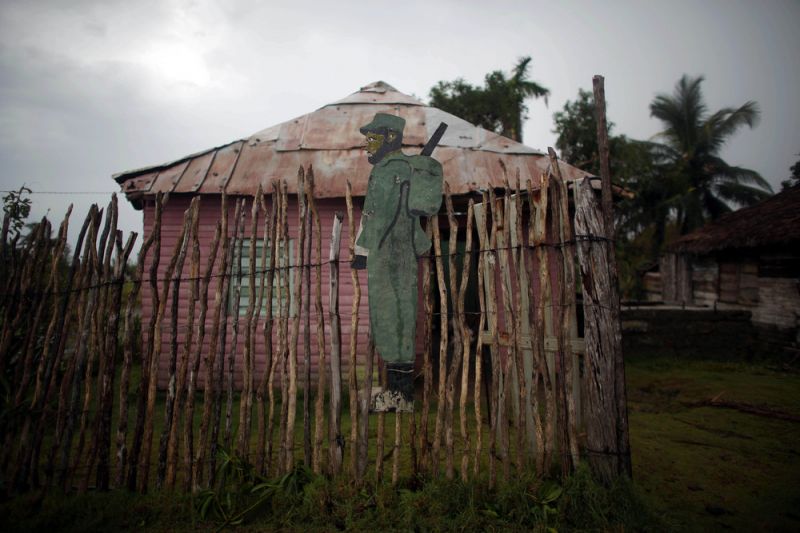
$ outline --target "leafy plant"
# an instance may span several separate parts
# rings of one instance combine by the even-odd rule
[[[25,195],[32,193],[32,190],[23,185],[18,191],[10,191],[3,197],[3,210],[9,221],[9,228],[13,235],[18,235],[24,226],[26,220],[30,213],[31,205],[31,199]]]
[[[257,472],[254,466],[237,454],[232,454],[221,448],[218,454],[220,461],[218,468],[219,489],[205,489],[196,495],[196,507],[201,520],[208,520],[214,517],[220,520],[219,530],[229,526],[235,526],[243,524],[246,518],[264,507],[279,495],[289,496],[293,501],[303,494],[305,488],[314,478],[313,472],[303,464],[298,464],[288,473],[276,480],[268,480]],[[283,509],[287,516],[291,514],[291,509]]]
[[[556,532],[555,527],[549,527],[551,518],[557,521],[559,512],[557,503],[563,492],[563,488],[553,481],[545,481],[536,492],[529,495],[540,511],[545,530],[549,532]]]

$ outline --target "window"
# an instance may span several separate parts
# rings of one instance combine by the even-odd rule
[[[294,268],[289,268],[288,272],[289,276],[288,294],[281,293],[279,303],[279,286],[281,282],[282,268],[295,265],[294,247],[295,239],[289,239],[289,261],[282,252],[275,264],[275,269],[273,281],[272,302],[272,312],[274,317],[278,316],[280,302],[285,303],[294,292],[296,272]],[[251,291],[250,284],[250,238],[245,238],[242,243],[241,258],[240,262],[241,268],[241,287],[238,311],[238,316],[245,316],[250,302]],[[255,279],[256,285],[253,292],[257,293],[260,285],[261,265],[261,259],[263,247],[263,240],[259,238],[256,242],[256,255],[255,260],[256,274]],[[234,267],[232,281],[229,286],[229,313],[234,315],[235,295],[235,281],[236,271]],[[260,313],[263,318],[265,313],[266,293],[262,297]],[[291,301],[289,312],[289,316],[293,317],[296,313],[295,301]],[[270,259],[269,254],[272,250],[267,251],[266,263],[268,269]],[[256,307],[256,312],[260,311]]]

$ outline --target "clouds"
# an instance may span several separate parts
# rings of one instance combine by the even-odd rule
[[[617,133],[646,138],[658,132],[659,123],[649,118],[648,104],[656,93],[669,91],[683,73],[707,75],[704,87],[711,109],[758,100],[764,113],[760,127],[737,136],[724,156],[732,163],[754,168],[775,184],[784,179],[800,148],[800,107],[795,96],[800,80],[795,57],[800,41],[793,24],[800,16],[800,6],[789,0],[756,5],[735,1],[653,3],[633,2],[444,2],[279,2],[154,0],[140,1],[3,2],[0,17],[0,188],[9,189],[27,183],[37,189],[114,190],[110,174],[172,159],[230,141],[320,107],[379,79],[424,99],[434,82],[462,77],[477,84],[489,70],[510,68],[519,56],[533,55],[532,78],[552,89],[549,109],[541,101],[530,102],[530,118],[524,130],[526,142],[541,149],[554,142],[552,115],[581,88],[590,88],[592,74],[605,74],[610,119],[617,124]],[[65,198],[36,196],[34,210],[63,212]],[[131,212],[123,219],[132,228],[141,226],[140,216]],[[106,200],[101,196],[76,205],[76,213],[84,212],[91,200]]]

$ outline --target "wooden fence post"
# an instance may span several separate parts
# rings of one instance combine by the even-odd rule
[[[429,423],[430,403],[432,391],[433,371],[431,358],[432,352],[433,306],[433,294],[431,288],[431,278],[433,257],[436,253],[434,249],[430,254],[424,256],[421,273],[422,277],[422,294],[425,320],[423,334],[424,343],[423,360],[423,393],[422,410],[420,418],[420,425],[419,446],[420,452],[419,469],[428,470],[431,448],[429,433]],[[426,218],[426,235],[428,240],[432,240],[432,227],[435,220],[431,217]]]
[[[548,314],[551,313],[552,298],[547,237],[547,216],[550,209],[549,192],[549,175],[543,174],[540,179],[538,201],[531,196],[530,207],[533,218],[528,240],[535,249],[539,275],[539,295],[531,294],[532,301],[537,301],[533,325],[531,329],[534,333],[533,346],[534,364],[537,376],[533,383],[541,384],[544,390],[544,394],[532,393],[534,401],[533,409],[534,413],[540,413],[539,398],[544,397],[544,420],[538,424],[537,435],[539,439],[539,447],[537,461],[538,472],[546,472],[549,468],[554,446],[554,435],[555,399],[550,366],[545,348],[545,338],[548,328]]]
[[[265,213],[264,230],[262,245],[262,269],[266,268],[266,278],[262,272],[262,282],[265,295],[264,299],[265,313],[263,333],[265,352],[265,369],[257,391],[257,428],[258,436],[257,445],[256,466],[261,475],[266,475],[269,470],[267,447],[271,450],[274,409],[274,376],[275,358],[273,348],[273,289],[276,260],[275,245],[277,233],[279,186],[275,181],[270,198],[270,209],[268,217],[266,201],[262,207]],[[269,410],[267,415],[266,402],[269,397]],[[265,255],[268,259],[268,264],[263,263]]]
[[[242,458],[249,462],[249,456],[254,388],[255,332],[257,326],[256,305],[260,309],[262,296],[261,291],[256,284],[258,228],[258,219],[263,193],[260,183],[256,195],[252,198],[251,215],[251,223],[248,254],[248,304],[245,317],[245,342],[242,365],[242,387],[240,395],[238,433],[237,437],[237,451]]]
[[[290,472],[294,465],[294,433],[296,414],[297,388],[297,370],[298,348],[300,321],[303,310],[302,294],[303,280],[300,274],[304,261],[305,249],[307,209],[304,195],[305,185],[305,172],[301,166],[298,171],[297,184],[298,214],[298,223],[299,233],[297,241],[296,260],[296,267],[299,273],[295,278],[294,292],[291,299],[295,307],[295,311],[292,322],[292,331],[289,340],[289,380],[287,410],[287,424],[285,446],[285,461],[284,472]]]
[[[610,272],[606,266],[608,241],[603,242],[605,236],[600,210],[588,180],[584,180],[576,189],[576,204],[575,227],[579,237],[578,250],[583,283],[585,326],[587,389],[587,414],[586,418],[588,452],[591,465],[598,476],[606,482],[610,482],[625,471],[622,465],[624,450],[618,438],[616,414],[616,390],[614,386],[615,373],[614,361],[619,345],[615,340],[615,329],[612,324],[613,314],[608,304],[613,295]]]
[[[572,333],[576,332],[575,297],[575,244],[569,215],[568,192],[567,186],[562,177],[558,160],[553,149],[548,150],[557,188],[556,210],[558,214],[559,236],[562,243],[561,251],[562,259],[560,322],[559,332],[557,336],[558,350],[561,354],[558,371],[557,396],[560,401],[559,411],[560,415],[559,433],[561,438],[562,475],[566,477],[577,465],[580,459],[577,437],[577,410],[573,391],[577,360],[572,349]]]
[[[113,386],[115,381],[116,357],[122,302],[123,285],[127,263],[137,236],[136,232],[131,233],[124,247],[122,245],[122,233],[118,231],[116,237],[117,255],[113,275],[114,285],[110,307],[109,318],[110,327],[106,339],[106,351],[108,355],[108,361],[106,371],[103,375],[100,404],[101,419],[98,428],[99,437],[97,442],[98,452],[97,487],[101,490],[108,490],[110,482],[110,462],[111,432],[113,401]],[[127,382],[125,388],[127,392]]]
[[[242,206],[239,219],[236,224],[234,243],[235,249],[232,267],[233,299],[229,311],[232,315],[232,340],[225,367],[227,379],[226,386],[225,421],[223,440],[224,445],[229,453],[233,453],[232,447],[233,433],[233,413],[235,370],[239,341],[239,327],[241,320],[240,311],[242,279],[242,259],[244,240],[246,198],[241,198],[240,202]]]
[[[228,234],[228,201],[227,196],[223,190],[220,205],[220,219],[219,223],[222,246],[220,253],[220,264],[216,281],[214,307],[211,332],[211,338],[205,360],[203,411],[200,422],[197,452],[194,457],[192,469],[192,476],[194,487],[199,487],[202,481],[206,463],[206,450],[209,445],[208,439],[214,404],[215,376],[214,371],[217,365],[217,354],[221,331],[220,324],[224,306],[227,301],[226,293],[228,265],[230,264],[231,240]]]
[[[194,412],[196,385],[199,378],[200,365],[206,334],[206,320],[208,309],[208,301],[210,281],[214,270],[222,236],[222,221],[218,220],[216,226],[215,233],[211,243],[209,255],[206,259],[206,267],[203,277],[199,295],[200,303],[200,311],[197,323],[195,336],[197,339],[190,368],[184,419],[185,420],[183,437],[184,445],[184,464],[185,474],[184,487],[187,492],[195,489],[194,448]],[[206,373],[210,372],[207,366]],[[217,281],[222,284],[222,280]]]
[[[613,361],[614,375],[614,385],[616,399],[615,408],[617,426],[616,430],[620,456],[620,474],[631,477],[632,473],[629,437],[625,373],[621,342],[621,331],[618,272],[616,263],[615,246],[616,233],[614,226],[611,179],[610,172],[608,130],[606,122],[604,80],[603,76],[593,76],[593,83],[601,173],[603,216],[606,236],[608,243],[606,247],[610,280],[612,290],[605,304],[610,305],[612,314],[610,325],[613,329],[614,357]]]
[[[453,351],[451,363],[445,380],[446,386],[444,434],[446,449],[446,466],[445,471],[447,479],[454,479],[454,435],[453,420],[455,385],[463,358],[462,327],[462,306],[459,297],[458,271],[456,263],[458,226],[455,216],[449,186],[446,181],[444,185],[445,199],[449,227],[448,248],[448,290],[452,307],[453,339]],[[444,380],[444,376],[440,375],[440,380]]]
[[[221,430],[223,390],[225,383],[225,370],[233,367],[230,354],[227,365],[225,359],[226,354],[235,351],[236,343],[232,342],[232,346],[228,350],[228,324],[233,304],[231,298],[236,289],[236,257],[239,240],[241,236],[240,228],[243,223],[244,198],[238,198],[234,209],[233,226],[233,234],[228,243],[227,256],[226,262],[228,269],[224,271],[224,278],[227,282],[222,295],[221,306],[221,320],[219,324],[219,343],[214,377],[215,382],[212,386],[212,405],[210,443],[207,448],[209,456],[207,463],[209,487],[214,486],[216,481],[216,463],[220,442],[219,434]],[[238,301],[235,310],[235,320],[238,320]]]
[[[349,359],[349,374],[348,378],[349,390],[350,434],[350,466],[352,478],[357,478],[358,436],[358,396],[356,371],[359,316],[359,310],[361,295],[360,283],[358,271],[351,267],[351,280],[353,287],[353,296],[351,310],[350,348]],[[351,264],[355,258],[355,249],[356,233],[351,185],[348,180],[346,188],[346,200],[349,235],[349,260]]]
[[[441,250],[441,244],[438,215],[432,217],[433,241],[433,252],[435,261],[440,305],[440,335],[437,410],[432,455],[432,473],[439,474],[440,448],[444,431],[446,398],[446,369],[448,338],[448,304]]]
[[[184,221],[184,235],[180,253],[175,269],[173,285],[170,322],[171,326],[169,377],[167,392],[165,400],[164,423],[159,444],[157,488],[165,487],[172,490],[174,484],[177,448],[177,431],[180,419],[181,403],[187,367],[189,349],[191,345],[192,331],[196,295],[196,279],[191,280],[191,295],[189,299],[188,324],[186,335],[185,346],[182,352],[180,368],[178,366],[178,320],[181,284],[184,266],[191,242],[195,241],[194,236],[198,228],[199,204],[200,197],[196,196],[192,200]],[[190,278],[196,278],[197,261],[190,268]]]
[[[303,261],[298,265],[303,279],[303,320],[303,450],[304,464],[309,467],[313,467],[314,457],[314,447],[311,424],[311,335],[310,328],[311,306],[311,260],[313,233],[312,220],[309,201],[309,191],[310,183],[313,179],[313,167],[309,164],[303,190],[298,190],[298,197],[303,196],[305,205],[305,215],[302,222],[306,238],[302,255]]]
[[[339,265],[341,232],[343,216],[341,212],[335,212],[330,245],[329,262],[330,267],[329,310],[329,321],[331,329],[331,355],[330,359],[331,373],[330,416],[329,414],[330,475],[336,475],[341,471],[344,449],[344,439],[341,433],[341,421],[342,407],[341,403],[342,387],[341,362],[341,325],[339,311]]]
[[[312,231],[312,239],[315,243],[315,307],[317,327],[318,375],[315,409],[313,455],[312,467],[315,473],[319,474],[322,470],[324,423],[324,406],[327,372],[327,364],[325,348],[325,327],[322,297],[322,247],[321,222],[314,197],[315,193],[315,187],[313,169],[309,168],[308,179],[308,202],[311,214]],[[310,280],[307,289],[310,293]],[[328,445],[335,446],[331,440]],[[310,373],[310,358],[309,360],[309,375]]]
[[[474,409],[476,432],[474,454],[473,476],[479,476],[483,439],[483,427],[481,397],[484,343],[482,337],[487,321],[487,304],[485,292],[485,280],[486,270],[485,251],[484,246],[488,246],[486,234],[485,217],[485,206],[482,205],[483,210],[480,218],[472,202],[470,206],[476,225],[479,238],[477,253],[477,278],[480,316],[476,335],[477,339],[475,361],[474,392]]]
[[[157,393],[158,368],[162,349],[162,337],[166,312],[166,304],[171,284],[175,286],[173,290],[172,314],[175,318],[171,320],[172,332],[177,330],[177,301],[175,297],[178,291],[179,279],[172,279],[177,269],[179,277],[183,265],[188,244],[191,210],[187,210],[184,215],[181,233],[175,244],[171,258],[163,278],[162,294],[159,303],[156,319],[153,346],[153,356],[150,361],[150,379],[148,383],[142,455],[140,460],[141,470],[138,490],[143,493],[147,491],[148,485],[152,443],[155,426],[155,405]],[[157,476],[157,488],[161,488],[165,471],[165,465],[166,454],[163,455],[163,469],[161,452],[159,448]],[[170,378],[174,378],[173,352],[177,357],[177,336],[170,342]]]
[[[473,336],[466,323],[465,308],[465,301],[471,267],[473,217],[474,203],[470,198],[466,215],[466,240],[462,263],[461,282],[458,293],[458,299],[460,303],[460,312],[458,316],[462,342],[462,369],[460,393],[460,429],[463,445],[463,449],[461,465],[461,480],[467,482],[470,451],[470,437],[467,425],[467,404],[469,387],[470,347],[472,343]],[[479,422],[476,426],[479,433],[482,429]]]

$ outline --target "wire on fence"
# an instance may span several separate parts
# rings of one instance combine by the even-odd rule
[[[418,260],[434,260],[438,258],[448,258],[452,255],[456,257],[462,257],[468,254],[472,256],[485,254],[491,252],[495,253],[508,250],[547,248],[553,248],[558,249],[574,245],[580,242],[599,242],[612,243],[616,241],[602,236],[586,235],[576,235],[574,239],[556,242],[550,242],[520,246],[521,245],[489,248],[482,248],[469,251],[458,251],[453,254],[446,253],[436,254],[427,253],[418,256]],[[204,280],[206,276],[199,275],[195,276],[174,276],[170,278],[143,278],[139,280],[128,279],[122,280],[111,280],[84,286],[74,287],[69,290],[55,291],[30,291],[24,292],[24,296],[56,296],[113,286],[155,282],[160,283],[168,282],[175,283],[195,282]],[[333,263],[350,265],[351,259],[339,259],[338,261],[330,260],[269,268],[255,270],[253,275],[265,275],[271,272],[275,273],[329,265]],[[222,272],[209,275],[210,279],[228,278],[233,279],[238,277],[231,272]],[[23,295],[23,291],[0,292],[0,296],[6,297]],[[242,279],[249,274],[241,274]]]

